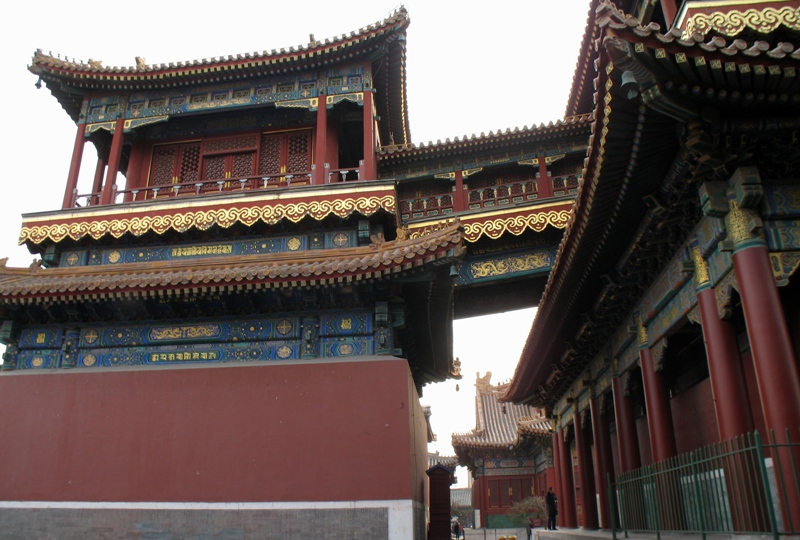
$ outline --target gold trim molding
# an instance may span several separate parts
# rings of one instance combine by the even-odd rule
[[[570,209],[557,210],[544,211],[521,215],[516,215],[508,217],[499,216],[493,219],[487,219],[478,221],[466,222],[462,216],[462,222],[464,229],[464,237],[467,242],[474,243],[484,236],[493,240],[497,239],[507,232],[518,236],[527,230],[539,232],[550,226],[560,229],[565,229],[570,215]],[[410,234],[410,238],[415,238],[427,234],[432,226],[428,226],[413,230]]]
[[[713,31],[729,37],[734,37],[746,29],[765,34],[772,32],[781,26],[794,31],[800,30],[800,7],[785,6],[781,8],[766,7],[762,9],[749,9],[745,11],[731,10],[726,12],[698,13],[691,16],[688,20],[683,35],[690,35],[697,33],[705,35]]]
[[[469,242],[475,242],[483,236],[495,240],[507,232],[518,236],[527,230],[539,232],[550,226],[560,229],[565,229],[570,215],[570,210],[560,210],[534,213],[527,215],[493,219],[480,222],[464,223],[465,239]]]
[[[88,220],[21,228],[19,245],[29,241],[36,244],[49,240],[59,242],[67,238],[75,240],[88,236],[96,240],[107,234],[117,238],[127,233],[140,236],[150,231],[162,234],[170,230],[181,232],[194,228],[206,230],[213,226],[228,228],[237,223],[251,226],[260,221],[269,225],[275,224],[284,219],[296,223],[307,216],[317,220],[333,215],[344,218],[355,212],[368,216],[382,210],[391,213],[395,213],[395,197],[391,195],[343,199],[308,201],[286,204],[277,202],[237,208],[224,208],[201,211],[188,211],[159,215],[145,215],[128,218],[116,218],[96,220]]]

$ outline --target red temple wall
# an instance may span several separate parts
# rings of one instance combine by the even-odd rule
[[[276,364],[238,367],[57,372],[52,374],[11,374],[0,376],[0,408],[4,416],[0,429],[0,500],[98,501],[275,501],[420,500],[419,469],[409,474],[409,456],[423,448],[425,433],[421,428],[421,413],[405,359],[385,359],[376,361]]]
[[[670,400],[671,409],[678,454],[686,453],[719,441],[719,434],[713,398],[711,390],[710,379],[707,378],[682,392]]]

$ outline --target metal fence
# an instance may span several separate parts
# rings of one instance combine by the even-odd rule
[[[609,481],[609,496],[613,536],[615,540],[619,529],[627,539],[629,531],[645,531],[659,533],[669,531],[701,534],[705,540],[706,534],[753,534],[779,536],[800,533],[800,437],[793,439],[787,429],[784,437],[778,438],[771,431],[768,442],[764,442],[758,432],[722,442],[645,467],[620,474],[614,482]]]

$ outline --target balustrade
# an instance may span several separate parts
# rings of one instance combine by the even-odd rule
[[[538,183],[535,179],[516,182],[467,190],[467,204],[469,209],[475,209],[530,201],[538,198]]]
[[[147,200],[183,196],[199,196],[225,192],[265,190],[311,184],[312,171],[291,173],[280,173],[245,177],[207,180],[195,182],[184,182],[164,185],[137,187],[129,189],[119,190],[114,187],[112,199],[113,203]],[[78,207],[99,205],[100,193],[79,194],[75,189],[74,194],[74,206]]]
[[[203,195],[224,192],[261,190],[279,188],[288,188],[294,186],[312,184],[314,170],[290,173],[280,173],[198,181],[152,186],[137,187],[129,189],[114,189],[113,203],[127,202],[169,197]],[[362,167],[331,168],[327,162],[324,166],[324,182],[331,183],[362,181]],[[95,206],[100,204],[101,192],[80,194],[76,188],[73,192],[73,207]]]
[[[409,219],[414,218],[441,215],[453,212],[453,198],[451,194],[447,193],[400,201],[400,206],[403,219]]]

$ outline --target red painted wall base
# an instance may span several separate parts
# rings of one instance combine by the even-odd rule
[[[348,362],[319,362],[171,369],[80,371],[26,374],[18,373],[0,375],[0,500],[21,501],[291,501],[426,500],[426,425],[406,360],[385,358]]]

